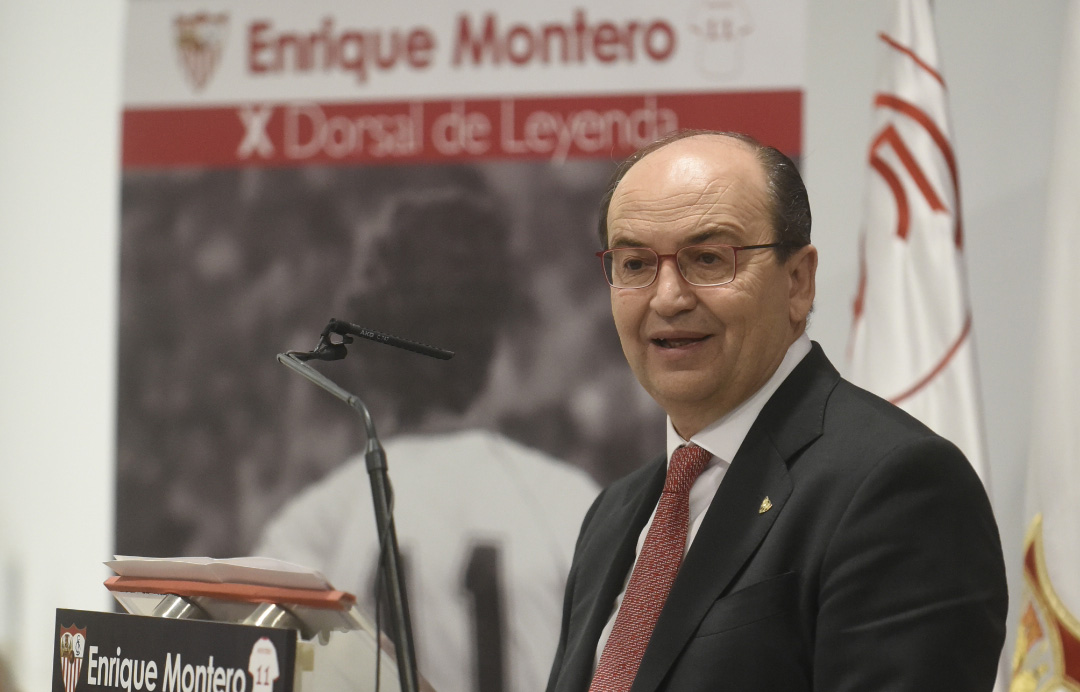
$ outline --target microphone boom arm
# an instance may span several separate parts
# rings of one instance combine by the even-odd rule
[[[278,361],[344,402],[359,413],[364,422],[367,440],[365,452],[365,459],[371,485],[381,556],[381,564],[388,587],[389,602],[396,641],[395,646],[401,692],[418,692],[419,686],[416,659],[406,590],[401,568],[401,560],[392,513],[392,492],[387,471],[386,456],[376,434],[373,420],[369,410],[362,401],[304,362],[320,349],[315,352],[310,353],[296,352],[281,353],[276,356]],[[329,343],[329,325],[320,342],[320,347],[324,340],[331,346],[341,348],[341,355],[336,358],[344,357],[344,345]]]

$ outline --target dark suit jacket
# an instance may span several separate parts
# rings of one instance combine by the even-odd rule
[[[979,479],[957,448],[890,404],[842,380],[817,344],[769,400],[734,458],[678,574],[645,653],[632,691],[863,692],[887,690],[961,692],[992,689],[1004,635],[1007,595],[999,536],[987,497]],[[598,498],[584,519],[566,589],[561,636],[547,690],[574,692],[588,690],[597,642],[634,560],[636,540],[657,501],[666,471],[662,458],[611,485]],[[760,512],[766,495],[773,507]]]

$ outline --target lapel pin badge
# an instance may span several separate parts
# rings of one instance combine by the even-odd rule
[[[762,501],[759,510],[759,514],[762,514],[770,510],[773,506],[768,496],[766,496]]]

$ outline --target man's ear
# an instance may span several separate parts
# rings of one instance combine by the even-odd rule
[[[816,288],[815,280],[818,261],[817,249],[809,244],[801,248],[786,261],[785,266],[788,273],[790,289],[789,298],[790,318],[793,324],[805,323],[813,304]]]

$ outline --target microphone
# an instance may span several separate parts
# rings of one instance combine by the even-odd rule
[[[347,354],[346,344],[353,343],[352,335],[374,341],[419,354],[447,361],[454,356],[455,352],[377,331],[332,318],[321,333],[320,339],[314,350],[309,352],[293,351],[288,353],[301,361],[314,360],[342,360]],[[334,342],[331,337],[331,333],[342,337],[342,341]]]

